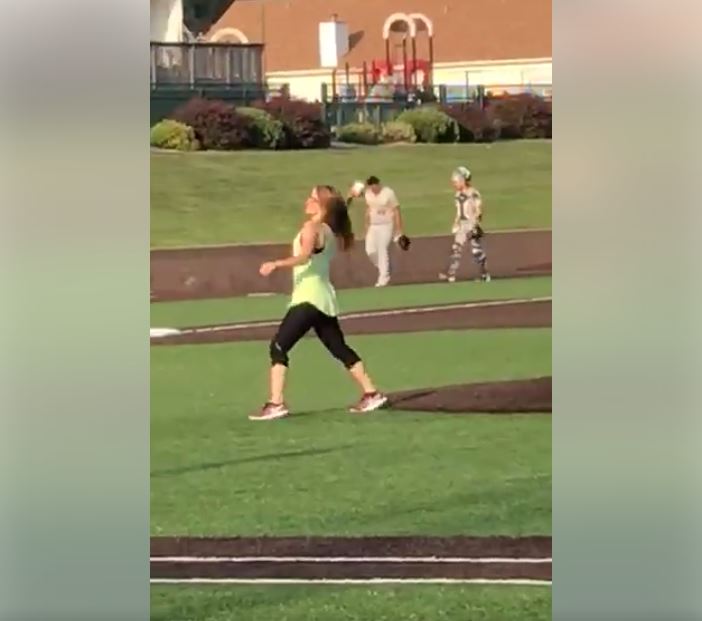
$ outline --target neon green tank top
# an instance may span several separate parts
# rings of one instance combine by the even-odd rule
[[[324,241],[324,247],[320,252],[314,253],[306,264],[293,267],[293,289],[290,306],[294,306],[304,303],[309,303],[328,316],[338,316],[338,307],[335,289],[330,280],[330,263],[336,252],[336,239],[328,225],[322,224],[322,237]],[[301,250],[300,233],[293,242],[293,255],[297,256]]]

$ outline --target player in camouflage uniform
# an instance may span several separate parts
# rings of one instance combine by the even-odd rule
[[[461,166],[454,171],[451,178],[455,191],[456,216],[453,227],[454,240],[447,270],[439,275],[440,279],[449,282],[455,282],[458,269],[467,242],[470,242],[472,256],[480,271],[480,279],[485,282],[489,282],[491,278],[487,268],[487,258],[481,240],[483,236],[483,231],[480,225],[482,217],[482,201],[480,193],[471,184],[471,172],[465,167]]]

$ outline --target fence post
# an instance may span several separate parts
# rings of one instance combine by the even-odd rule
[[[156,50],[152,44],[150,47],[150,66],[151,82],[152,86],[156,84],[157,79],[156,60]]]
[[[478,103],[481,109],[484,109],[485,105],[485,89],[484,85],[478,85],[477,88],[477,95]]]
[[[230,48],[225,50],[225,65],[226,83],[229,88],[233,84],[232,73],[232,56],[234,49]]]
[[[189,81],[191,88],[194,86],[195,80],[195,46],[191,44],[188,47],[189,74]]]
[[[447,102],[447,87],[445,84],[441,84],[440,86],[439,84],[439,102],[444,106]]]

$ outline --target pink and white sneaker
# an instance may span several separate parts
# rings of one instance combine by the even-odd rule
[[[261,409],[259,413],[250,415],[248,419],[252,421],[267,421],[282,418],[288,416],[290,412],[284,403],[278,404],[267,402]]]
[[[377,410],[384,406],[388,401],[387,396],[377,391],[373,393],[367,393],[362,396],[358,403],[350,407],[350,413],[365,413]]]

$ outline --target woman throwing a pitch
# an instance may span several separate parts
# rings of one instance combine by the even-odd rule
[[[330,264],[338,247],[346,251],[352,246],[354,238],[345,200],[332,186],[315,186],[306,201],[304,209],[307,220],[293,242],[293,255],[285,259],[263,263],[260,268],[260,275],[268,276],[277,269],[293,268],[293,291],[289,309],[270,344],[271,369],[269,399],[258,414],[250,416],[250,420],[262,421],[280,418],[288,415],[289,411],[284,402],[284,391],[289,353],[296,343],[312,328],[330,354],[344,365],[362,391],[361,399],[350,411],[359,413],[373,411],[383,406],[388,398],[377,390],[357,353],[347,345],[338,320],[338,308],[335,290],[330,280]]]

